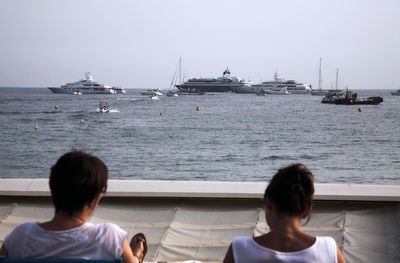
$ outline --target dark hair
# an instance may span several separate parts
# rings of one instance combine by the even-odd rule
[[[51,169],[49,181],[53,203],[57,211],[73,212],[78,211],[83,208],[85,204],[89,203],[95,199],[100,193],[105,193],[107,188],[108,170],[105,164],[98,158],[89,154],[79,151],[73,151],[62,155]]]
[[[264,194],[264,200],[268,199],[274,203],[278,212],[285,213],[292,215],[302,215],[312,204],[312,200],[314,192],[313,175],[309,169],[302,164],[298,163],[280,169],[272,178]]]

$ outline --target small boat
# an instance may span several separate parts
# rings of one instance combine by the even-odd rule
[[[156,95],[157,96],[161,96],[163,95],[159,89],[149,89],[151,90],[147,90],[143,92],[141,92],[141,95],[146,95],[150,96],[148,95],[152,96]]]
[[[153,95],[148,97],[150,98],[148,99],[153,100],[159,100],[158,96],[157,95]]]
[[[117,94],[126,94],[126,90],[124,88],[120,87],[112,87],[112,88],[115,92]]]
[[[111,109],[108,103],[107,102],[103,102],[101,99],[99,102],[99,112],[102,113],[108,113],[110,110]]]
[[[353,92],[347,89],[346,88],[346,92],[344,96],[342,95],[337,95],[336,93],[332,92],[328,93],[322,100],[321,102],[323,103],[327,103],[339,105],[375,105],[379,104],[383,102],[383,98],[378,96],[376,96],[365,98],[358,98],[357,93],[353,93]]]
[[[176,97],[179,95],[177,93],[171,90],[167,92],[166,95],[166,96],[171,97]]]
[[[74,91],[73,94],[76,95],[81,95],[82,93],[78,90],[79,91]]]
[[[263,96],[270,95],[290,95],[286,87],[280,88],[274,87],[270,87],[272,88],[262,88],[255,94]]]
[[[400,96],[400,89],[397,90],[393,92],[390,93],[395,96]]]

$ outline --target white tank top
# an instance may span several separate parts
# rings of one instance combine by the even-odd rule
[[[123,248],[123,243],[126,237],[126,232],[116,225],[110,223],[102,224],[96,224],[87,223],[75,228],[63,231],[52,231],[46,230],[39,226],[38,222],[28,222],[18,226],[4,239],[4,245],[8,253],[10,258],[72,258],[95,259],[114,259],[121,256]]]
[[[284,262],[299,263],[337,263],[337,249],[335,240],[330,237],[316,237],[316,240],[314,244],[306,249],[294,252],[281,252],[264,247],[260,245],[251,237],[235,237],[232,242],[232,249],[235,263],[260,263],[267,262],[280,263]]]

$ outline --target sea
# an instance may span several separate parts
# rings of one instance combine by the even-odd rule
[[[302,95],[274,96],[257,96],[253,94],[219,93],[208,93],[204,95],[187,95],[175,97],[160,96],[158,101],[151,100],[137,89],[128,89],[127,94],[109,95],[84,95],[54,94],[46,88],[0,88],[0,178],[48,178],[50,168],[62,154],[74,149],[83,150],[97,156],[106,163],[110,179],[218,181],[248,181],[261,182],[268,181],[278,169],[293,163],[303,163],[313,172],[317,183],[374,184],[400,185],[400,96],[392,96],[389,90],[354,90],[360,96],[383,96],[384,102],[378,105],[353,106],[321,104],[321,96]],[[109,113],[98,113],[99,99],[106,102],[112,107]]]

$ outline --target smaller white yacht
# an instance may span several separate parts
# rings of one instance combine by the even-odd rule
[[[390,93],[395,96],[400,96],[400,89],[397,90],[393,92]]]
[[[112,88],[115,92],[117,94],[126,94],[126,90],[124,88],[120,87],[112,87]]]
[[[108,94],[125,93],[125,90],[123,88],[117,87],[108,86],[94,80],[90,73],[91,72],[85,72],[85,79],[82,79],[79,81],[71,83],[68,83],[59,87],[48,87],[53,93],[74,94],[78,95],[81,94]]]
[[[260,93],[263,93],[267,95],[290,95],[286,87],[282,88],[276,88],[273,87],[269,88],[264,88],[260,90]]]
[[[157,96],[161,96],[163,95],[161,91],[159,90],[161,89],[150,89],[142,92],[141,93],[140,91],[141,95],[154,96],[154,95]]]

